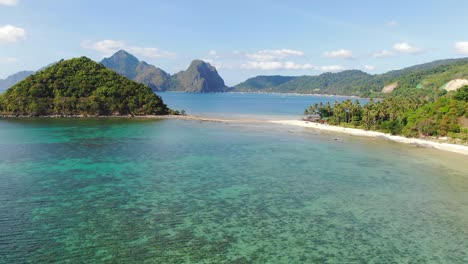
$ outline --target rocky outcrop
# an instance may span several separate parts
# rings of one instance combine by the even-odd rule
[[[214,92],[225,92],[229,90],[229,87],[226,86],[223,79],[219,75],[215,67],[203,61],[199,60],[194,60],[190,65],[186,71],[182,71],[172,76],[171,87],[170,85],[169,90],[191,92],[207,93]]]
[[[143,61],[139,61],[136,57],[129,53],[123,50],[120,50],[110,57],[102,60],[101,63],[106,67],[113,70],[121,75],[140,83],[147,85],[152,88],[153,91],[163,91],[167,89],[169,83],[170,75],[164,71],[158,68]]]
[[[139,61],[136,57],[125,51],[121,50],[110,57],[103,59],[101,63],[106,67],[128,78],[151,87],[153,91],[173,91],[196,92],[202,93],[215,92],[225,92],[229,90],[215,68],[210,64],[200,60],[193,60],[187,70],[178,73],[172,76],[161,69],[147,63],[143,61]]]

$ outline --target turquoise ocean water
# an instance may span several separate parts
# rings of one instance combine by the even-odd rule
[[[340,102],[347,99],[358,100],[363,104],[367,102],[367,99],[360,99],[341,96],[328,97],[324,96],[285,94],[235,93],[211,93],[207,94],[193,93],[164,92],[159,94],[163,97],[165,103],[175,110],[185,110],[189,114],[210,117],[259,119],[270,120],[268,119],[300,118],[307,107],[312,104],[321,102],[324,103],[338,101]]]
[[[173,120],[67,119],[0,120],[0,263],[468,263],[468,168],[466,156],[389,142],[384,140],[354,137],[263,123],[225,123]],[[258,99],[242,99],[242,95],[224,95],[224,105],[244,105],[240,111],[225,109],[228,116],[248,115],[247,109],[257,108],[256,113],[265,116],[293,116],[292,105],[270,113],[264,102],[285,100],[281,96],[267,95]],[[194,100],[191,94],[169,94],[168,104]],[[184,108],[198,114],[213,108],[206,104]],[[212,106],[218,99],[203,98]]]

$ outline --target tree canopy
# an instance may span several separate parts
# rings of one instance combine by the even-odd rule
[[[456,91],[450,92],[433,100],[426,100],[422,98],[412,97],[389,97],[377,102],[371,99],[367,104],[361,106],[359,101],[354,102],[347,100],[340,103],[336,102],[333,105],[329,104],[314,104],[305,110],[305,114],[319,114],[322,118],[326,118],[330,124],[355,127],[371,130],[375,130],[389,133],[415,137],[426,136],[448,136],[459,139],[463,142],[468,142],[468,129],[467,125],[468,117],[468,86],[464,86]]]

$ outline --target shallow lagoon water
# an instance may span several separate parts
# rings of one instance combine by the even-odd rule
[[[94,120],[78,119],[14,120],[0,120],[0,263],[96,262],[107,263],[414,263],[466,263],[468,243],[468,167],[465,156],[373,139],[339,136],[341,140],[332,140],[337,136],[313,131],[266,124],[217,123],[176,120]]]

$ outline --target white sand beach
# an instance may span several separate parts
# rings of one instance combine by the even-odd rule
[[[362,129],[347,128],[316,123],[298,120],[275,120],[268,122],[279,124],[297,126],[316,129],[326,131],[345,133],[350,135],[370,137],[377,137],[386,139],[391,140],[397,142],[409,144],[414,144],[420,146],[438,149],[457,153],[465,155],[468,155],[468,146],[454,144],[444,143],[421,139],[413,138],[408,138],[401,136],[396,136],[380,132],[362,130]]]

